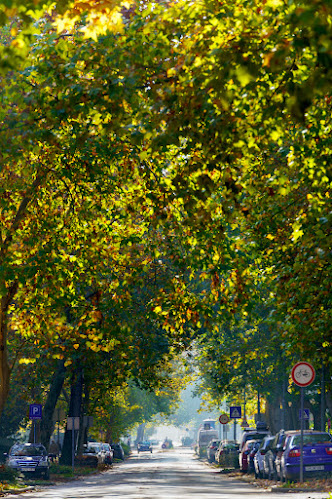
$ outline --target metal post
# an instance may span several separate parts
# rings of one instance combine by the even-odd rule
[[[258,387],[257,394],[257,417],[259,422],[261,418],[260,404],[261,406],[260,401],[260,391]]]
[[[301,425],[301,433],[300,452],[300,482],[303,483],[303,443],[304,423],[304,389],[305,388],[301,387],[301,419],[300,417]]]
[[[33,423],[33,441],[35,445],[36,442],[36,421],[34,418]]]
[[[324,364],[322,364],[321,377],[321,431],[324,432],[325,432],[325,381]]]
[[[286,385],[286,381],[287,380],[283,379],[282,394],[282,402],[281,421],[281,429],[285,429],[285,413],[286,409],[285,405],[286,403],[285,399]]]
[[[75,446],[75,431],[74,418],[71,419],[73,420],[72,427],[72,471],[74,475],[74,464]]]

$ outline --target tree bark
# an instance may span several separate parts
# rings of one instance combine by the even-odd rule
[[[81,415],[82,400],[83,384],[83,376],[82,369],[78,368],[76,372],[76,378],[73,382],[71,389],[70,403],[69,408],[69,417],[80,417]],[[72,436],[74,432],[75,443],[74,445],[76,450],[77,431],[71,432],[73,431],[66,428],[63,445],[61,459],[61,464],[68,465],[72,464]]]
[[[7,344],[8,334],[8,320],[9,322],[8,311],[9,307],[18,289],[18,285],[15,281],[8,289],[7,293],[1,298],[0,305],[0,415],[1,415],[8,397],[9,392],[11,368],[10,369],[8,358],[8,348]]]
[[[40,432],[41,443],[48,449],[51,436],[54,430],[54,425],[53,416],[59,396],[60,396],[66,374],[66,369],[64,365],[64,360],[59,361],[57,369],[52,378],[52,379],[47,397],[43,410]]]

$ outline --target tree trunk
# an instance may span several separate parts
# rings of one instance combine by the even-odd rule
[[[69,410],[69,417],[80,417],[81,413],[82,402],[83,380],[83,376],[82,369],[80,368],[75,372],[77,373],[75,382],[74,380],[71,388],[71,392]],[[76,451],[77,431],[73,431],[66,428],[63,445],[61,459],[61,464],[67,465],[71,465],[72,461],[72,437],[74,432],[74,447]]]
[[[143,423],[138,426],[137,431],[136,443],[137,443],[144,440],[144,435],[146,423]]]
[[[54,430],[54,425],[53,416],[59,396],[60,396],[63,385],[65,378],[66,373],[66,369],[64,365],[64,360],[59,361],[57,369],[52,378],[49,391],[47,397],[43,410],[42,418],[41,423],[41,443],[48,449],[49,444],[51,436]]]
[[[15,283],[10,286],[7,292],[7,294],[1,297],[0,306],[0,415],[1,415],[8,397],[9,392],[11,369],[8,360],[8,349],[7,345],[8,329],[8,322],[9,318],[8,313],[8,309],[17,291],[18,285]]]

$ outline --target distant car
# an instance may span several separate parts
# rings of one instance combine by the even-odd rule
[[[144,442],[138,442],[137,447],[137,452],[148,452],[152,453],[152,447],[151,443],[147,441],[142,441]]]
[[[255,440],[248,440],[244,445],[241,452],[239,454],[239,466],[241,471],[248,472],[249,470],[249,455],[254,445],[257,441]]]
[[[215,455],[218,449],[220,442],[220,440],[211,440],[207,447],[207,460],[211,463],[215,462]]]
[[[111,448],[110,444],[106,443],[101,443],[102,449],[104,453],[105,457],[104,458],[104,462],[109,465],[113,463],[113,457],[114,453],[112,448]]]
[[[104,464],[105,462],[105,452],[103,448],[103,443],[99,442],[88,442],[88,447],[93,453],[93,449],[94,450],[98,458],[98,463],[100,464]]]
[[[218,464],[227,468],[238,468],[238,460],[239,444],[232,442],[221,442],[217,450],[216,454],[215,459]]]
[[[243,433],[241,439],[239,447],[239,465],[241,470],[247,471],[247,458],[243,451],[247,441],[251,440],[255,440],[262,441],[264,437],[272,435],[271,434],[267,426],[264,422],[256,422],[256,428],[250,428],[252,427],[245,428]],[[242,465],[242,461],[245,463]]]
[[[27,476],[37,476],[42,477],[45,479],[49,479],[49,473],[50,465],[46,449],[42,444],[25,443],[23,444],[16,444],[11,447],[7,457],[7,466],[23,473]]]
[[[275,437],[273,436],[267,436],[262,440],[254,458],[254,468],[255,478],[266,478],[266,472],[267,466],[265,461],[267,454],[270,449]]]
[[[124,451],[122,447],[121,443],[112,443],[110,444],[113,451],[113,458],[115,459],[124,460],[125,454],[124,456]]]
[[[303,455],[304,475],[308,476],[322,473],[326,474],[332,472],[332,440],[329,433],[311,430],[305,430],[303,436]],[[283,453],[281,459],[281,478],[283,481],[300,479],[300,453],[301,434],[299,430],[293,432],[289,432],[285,441]]]

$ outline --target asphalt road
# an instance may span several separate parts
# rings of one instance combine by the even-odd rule
[[[125,497],[131,499],[249,499],[257,498],[262,499],[328,499],[328,493],[278,493],[265,491],[252,485],[230,478],[222,474],[216,469],[198,460],[191,449],[180,448],[166,451],[155,449],[153,453],[135,453],[126,461],[115,465],[109,471],[80,480],[60,485],[50,486],[42,490],[7,496],[7,498],[24,499],[111,499]]]

